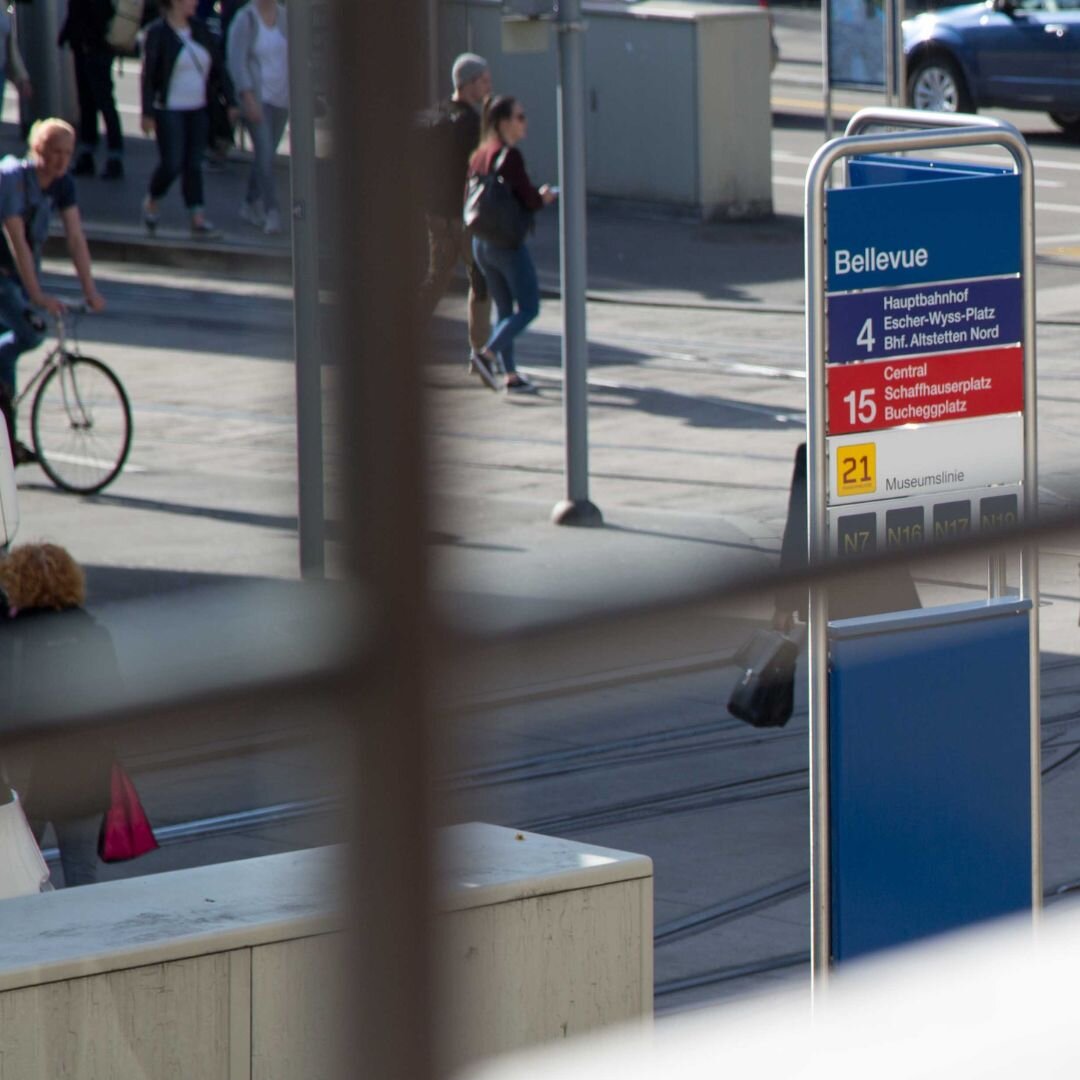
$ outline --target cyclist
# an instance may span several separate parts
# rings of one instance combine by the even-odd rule
[[[36,461],[35,452],[15,439],[14,399],[16,394],[16,365],[20,354],[38,346],[44,338],[44,327],[30,307],[39,308],[54,316],[65,310],[62,300],[43,291],[39,278],[42,248],[48,233],[50,216],[54,208],[59,212],[66,236],[68,249],[90,311],[101,312],[106,305],[93,280],[90,256],[76,199],[75,183],[68,171],[75,148],[75,132],[71,125],[58,118],[38,120],[29,132],[27,157],[19,159],[10,155],[0,160],[0,222],[6,243],[0,244],[0,331],[0,402],[11,440],[13,459],[17,465]]]

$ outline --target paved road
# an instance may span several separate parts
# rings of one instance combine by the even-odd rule
[[[48,539],[65,544],[88,569],[90,606],[112,631],[125,683],[134,686],[153,678],[182,688],[206,677],[240,678],[264,645],[279,647],[291,628],[288,614],[297,585],[295,425],[290,296],[281,286],[122,265],[98,264],[99,281],[110,302],[107,313],[80,321],[81,350],[105,360],[121,375],[133,403],[135,432],[129,463],[114,485],[98,496],[82,498],[58,492],[35,466],[19,469],[21,540]],[[256,718],[209,712],[203,723],[178,731],[128,733],[120,739],[119,750],[133,770],[155,824],[168,826],[320,796],[332,785],[329,758],[306,714],[286,706]],[[140,862],[109,867],[105,878],[269,853],[338,836],[325,818],[269,823],[165,847]],[[261,625],[239,600],[213,607],[203,586],[236,586],[266,581],[282,610],[278,626]],[[56,289],[72,288],[70,276],[50,277]],[[33,357],[21,360],[23,375],[33,369]]]

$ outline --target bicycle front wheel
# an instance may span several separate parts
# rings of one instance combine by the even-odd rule
[[[69,354],[46,376],[35,395],[32,411],[32,431],[34,446],[42,469],[60,489],[88,495],[100,491],[119,474],[128,456],[132,433],[131,412],[128,398],[118,378],[106,365],[95,359]]]

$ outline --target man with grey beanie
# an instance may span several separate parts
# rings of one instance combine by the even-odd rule
[[[469,158],[479,144],[481,123],[480,112],[485,98],[491,94],[492,82],[488,62],[474,53],[463,53],[456,58],[452,66],[453,96],[422,114],[417,124],[422,168],[429,184],[425,209],[428,235],[427,273],[421,290],[422,308],[429,316],[445,293],[459,260],[464,261],[469,277],[468,321],[471,350],[469,368],[491,378],[486,365],[474,363],[476,354],[486,344],[490,331],[490,301],[483,275],[473,260],[470,239],[463,225],[462,213]]]

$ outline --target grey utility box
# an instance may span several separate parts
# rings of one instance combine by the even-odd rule
[[[587,182],[590,196],[662,205],[713,219],[762,217],[772,213],[771,182],[770,42],[766,11],[757,7],[655,0],[640,3],[602,0],[586,4]],[[557,182],[557,58],[554,44],[544,52],[507,54],[502,51],[502,5],[494,0],[442,0],[440,7],[440,70],[449,93],[449,69],[456,54],[467,49],[484,55],[491,64],[496,91],[521,98],[529,117],[528,139],[521,146],[534,182]]]

